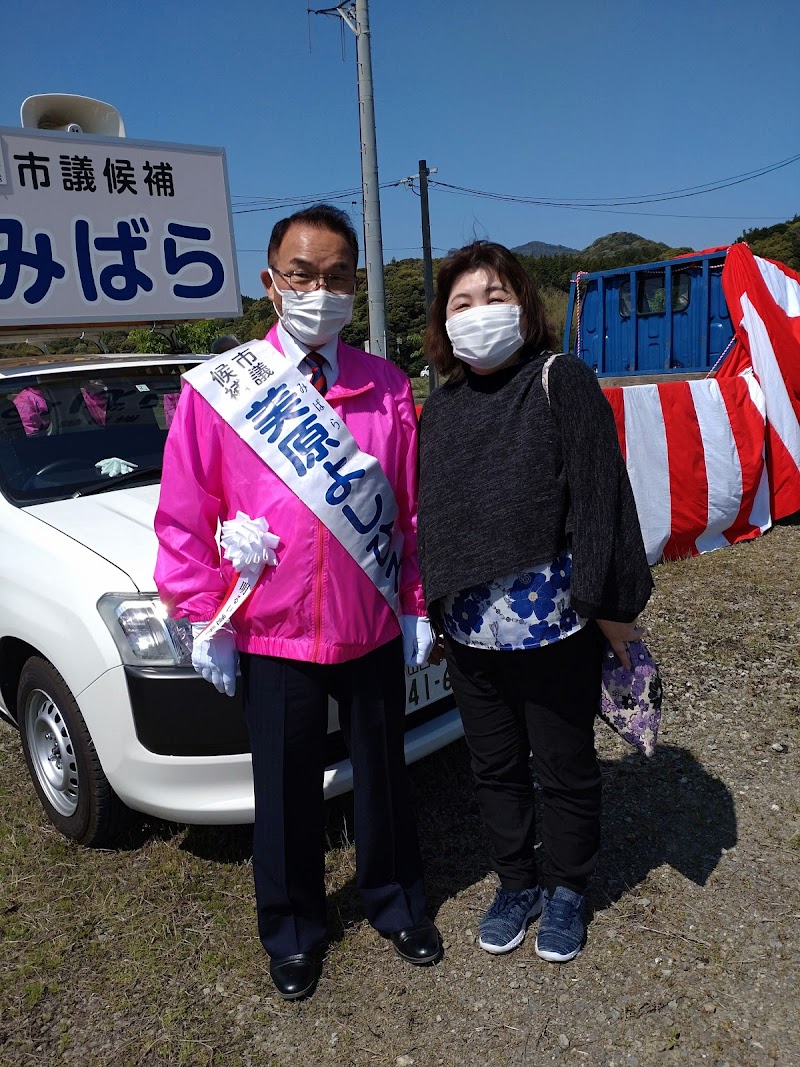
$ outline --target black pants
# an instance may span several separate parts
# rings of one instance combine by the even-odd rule
[[[552,892],[558,884],[582,894],[597,863],[600,836],[601,778],[595,752],[593,726],[599,700],[602,645],[597,627],[591,622],[578,633],[553,644],[532,650],[500,651],[470,648],[446,637],[446,651],[451,683],[461,712],[481,814],[490,835],[492,865],[505,889],[515,891],[540,884]],[[543,857],[539,874],[534,853],[535,839],[534,791],[529,766],[530,752],[541,788]]]
[[[385,935],[420,921],[427,913],[416,829],[407,786],[403,732],[405,690],[402,642],[399,638],[362,657],[342,664],[324,665],[250,654],[241,655],[245,710],[252,750],[255,793],[255,817],[253,855],[259,934],[267,953],[278,958],[310,950],[326,940],[324,807],[323,786],[329,693],[338,701],[341,730],[353,763],[357,884],[367,920]]]

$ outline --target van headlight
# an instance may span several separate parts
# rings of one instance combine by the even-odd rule
[[[109,593],[100,598],[97,605],[99,613],[108,627],[120,653],[123,663],[142,666],[184,665],[191,663],[192,641],[191,623],[186,619],[174,620],[169,617],[165,606],[157,596],[134,595]]]

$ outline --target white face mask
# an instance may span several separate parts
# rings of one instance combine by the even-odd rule
[[[523,345],[524,341],[520,328],[521,306],[508,304],[480,305],[457,313],[446,320],[446,330],[452,344],[454,355],[463,362],[481,369],[490,370],[498,367],[507,360]]]
[[[281,290],[282,312],[277,312],[286,330],[295,338],[305,344],[313,346],[322,345],[333,339],[351,321],[353,309],[354,294],[336,294],[322,288],[314,291],[303,293],[288,289]]]

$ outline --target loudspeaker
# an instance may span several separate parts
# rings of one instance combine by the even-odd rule
[[[67,94],[45,94],[27,97],[21,105],[20,116],[23,127],[80,134],[84,133],[115,137],[125,137],[125,127],[120,113],[111,105],[89,97]]]

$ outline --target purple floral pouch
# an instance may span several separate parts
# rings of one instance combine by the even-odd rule
[[[626,669],[608,644],[603,655],[599,716],[626,741],[636,747],[646,756],[652,756],[655,750],[662,709],[662,685],[657,665],[643,641],[628,642],[632,670]]]

